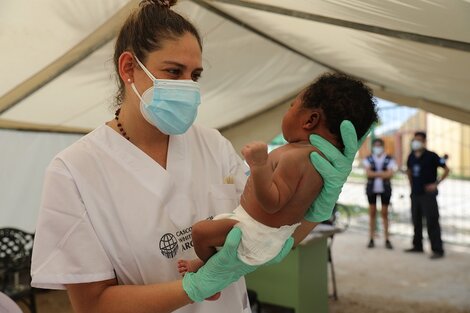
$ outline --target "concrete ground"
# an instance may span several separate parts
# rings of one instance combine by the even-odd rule
[[[350,230],[335,236],[332,248],[334,266],[336,271],[337,285],[339,300],[330,302],[330,313],[344,312],[351,313],[359,312],[363,313],[382,312],[391,313],[424,312],[428,313],[435,312],[470,312],[470,248],[465,249],[455,246],[445,245],[446,255],[443,259],[429,260],[429,247],[425,253],[417,254],[404,253],[403,250],[410,247],[411,241],[409,237],[390,237],[395,249],[391,250],[385,249],[383,239],[378,237],[375,241],[376,247],[372,249],[366,248],[368,237],[365,233]]]
[[[368,241],[366,233],[349,230],[344,233],[335,236],[332,248],[333,258],[336,274],[338,295],[339,299],[330,301],[330,313],[470,313],[470,248],[465,249],[454,246],[446,245],[446,257],[438,260],[429,260],[429,250],[423,254],[412,254],[404,253],[402,249],[409,248],[410,238],[396,236],[391,238],[395,250],[386,250],[383,246],[383,242],[381,238],[376,239],[376,248],[372,249],[365,248]],[[38,313],[68,313],[72,312],[65,292],[55,291],[38,294]]]

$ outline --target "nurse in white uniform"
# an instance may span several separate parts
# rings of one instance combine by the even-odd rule
[[[215,130],[193,125],[200,99],[198,80],[202,72],[201,39],[193,25],[170,8],[176,0],[147,0],[126,20],[117,39],[114,60],[119,81],[118,108],[114,119],[99,127],[56,156],[47,169],[33,252],[32,285],[39,288],[67,289],[73,307],[76,313],[105,312],[121,313],[169,312],[232,313],[250,312],[243,275],[257,268],[243,265],[235,255],[241,233],[236,230],[230,233],[225,246],[198,271],[181,279],[177,269],[177,260],[195,258],[191,237],[191,224],[235,209],[245,183],[247,169],[228,141]],[[325,167],[330,172],[338,169],[334,179],[345,180],[348,173],[347,165],[353,160],[334,156],[333,168],[327,161]],[[337,181],[335,187],[326,189],[325,198],[334,203],[342,186]],[[293,240],[288,240],[282,252],[271,262],[279,262],[291,248]],[[202,301],[222,289],[221,298],[216,301]],[[309,231],[314,224],[307,224],[303,231]]]

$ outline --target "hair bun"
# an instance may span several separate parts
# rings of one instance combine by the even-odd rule
[[[151,5],[156,5],[160,7],[164,7],[169,9],[172,6],[176,4],[177,0],[145,0],[140,3],[140,6]]]

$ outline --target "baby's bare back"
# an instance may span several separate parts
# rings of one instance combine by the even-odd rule
[[[274,174],[283,177],[289,176],[290,181],[297,181],[295,188],[291,192],[291,197],[277,212],[273,213],[266,212],[256,197],[251,176],[248,180],[241,198],[241,204],[249,215],[261,223],[271,227],[279,227],[285,225],[291,225],[300,222],[308,209],[319,193],[323,185],[323,180],[310,161],[310,153],[318,150],[308,143],[290,143],[274,150],[269,154],[267,163],[273,168]],[[286,195],[279,195],[282,197]]]

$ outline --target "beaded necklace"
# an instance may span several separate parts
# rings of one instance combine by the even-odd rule
[[[119,116],[121,108],[118,108],[115,113],[115,119],[117,122],[117,126],[120,132],[123,137],[130,141],[130,139],[123,127],[121,122],[119,120]]]

